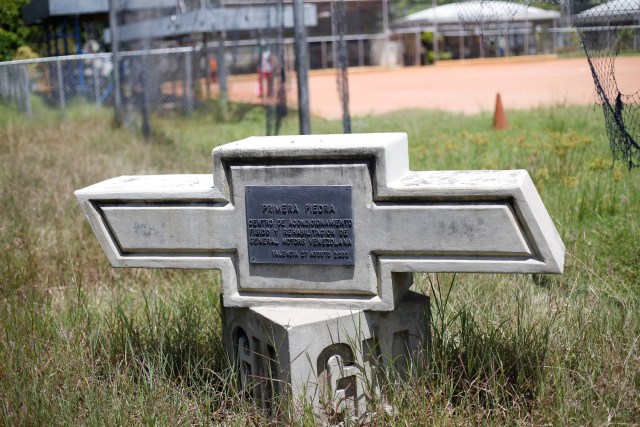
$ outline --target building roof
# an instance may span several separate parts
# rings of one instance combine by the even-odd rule
[[[640,0],[613,0],[588,9],[576,15],[576,22],[582,24],[587,24],[590,22],[598,23],[628,21],[640,19]]]
[[[30,0],[22,9],[22,17],[26,25],[34,24],[52,17],[77,16],[91,14],[106,14],[109,10],[109,0]],[[178,3],[177,0],[120,0],[118,6],[119,10],[135,10],[161,8],[176,8]]]
[[[400,25],[405,25],[462,24],[467,24],[475,22],[531,21],[560,19],[560,12],[552,10],[546,10],[531,6],[527,7],[521,4],[502,1],[471,0],[467,1],[447,4],[419,11],[409,15],[396,22]]]

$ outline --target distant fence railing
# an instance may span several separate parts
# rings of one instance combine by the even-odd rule
[[[98,53],[13,61],[0,64],[0,99],[4,104],[14,103],[20,112],[32,114],[33,97],[36,96],[48,105],[64,112],[69,103],[79,98],[99,106],[113,106],[115,90],[113,76],[114,63],[112,53]],[[142,103],[142,91],[145,90],[146,102],[155,109],[169,102],[188,108],[194,105],[195,94],[193,89],[196,81],[211,77],[205,75],[201,59],[198,55],[199,49],[191,47],[186,48],[166,49],[121,53],[119,61],[121,69],[121,91],[124,107]]]
[[[130,119],[143,110],[189,112],[197,110],[204,100],[215,98],[226,88],[219,80],[235,75],[256,73],[260,52],[264,47],[256,40],[229,40],[224,43],[224,50],[220,51],[220,45],[212,43],[205,49],[202,45],[185,47],[155,49],[120,52],[118,61],[120,68],[120,91],[124,116]],[[16,105],[19,111],[29,115],[33,114],[34,98],[64,113],[70,104],[79,99],[100,106],[113,106],[115,101],[114,62],[112,53],[95,53],[12,61],[0,63],[0,103]],[[364,35],[350,37],[348,42],[353,44],[354,57],[353,66],[374,65],[370,53],[372,40],[381,39],[383,35]],[[332,37],[314,37],[307,40],[312,45],[317,45],[320,52],[310,68],[324,68],[334,66]],[[294,62],[293,39],[284,39],[285,68],[292,76]],[[218,61],[223,63],[223,69],[218,69]]]
[[[227,87],[223,80],[231,76],[256,72],[262,46],[258,40],[228,40],[223,43],[224,49],[217,43],[209,43],[205,49],[204,45],[119,52],[121,106],[124,118],[129,121],[141,120],[142,115],[155,111],[189,113],[199,109],[206,100],[218,97]],[[13,105],[21,112],[29,115],[34,114],[34,104],[39,103],[60,111],[63,115],[70,104],[79,100],[101,106],[112,107],[115,101],[114,62],[112,53],[87,54],[20,60],[0,63],[0,102]],[[361,34],[345,36],[349,56],[349,66],[378,65],[380,58],[375,58],[376,46],[389,36],[382,34]],[[310,49],[310,68],[330,68],[335,66],[336,46],[332,36],[308,37]],[[294,39],[283,39],[285,67],[288,82],[292,81],[294,58],[293,47]],[[404,52],[404,64],[409,65],[420,64],[420,50],[416,48],[412,58],[409,51]],[[548,33],[575,32],[573,28],[561,29],[547,29]],[[393,34],[396,43],[401,43],[403,32]],[[408,29],[406,31],[420,35],[420,29]],[[554,38],[554,50],[561,48]]]

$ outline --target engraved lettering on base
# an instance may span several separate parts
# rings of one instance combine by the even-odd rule
[[[299,264],[344,265],[354,265],[355,246],[351,186],[245,186],[247,240],[250,263]]]

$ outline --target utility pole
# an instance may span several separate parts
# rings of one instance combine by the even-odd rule
[[[433,59],[434,65],[438,61],[439,55],[439,51],[438,40],[439,36],[438,29],[438,24],[436,8],[437,8],[437,0],[432,0],[432,8],[434,9],[433,22],[434,27],[433,38],[433,44],[432,49],[433,47],[434,61]]]
[[[150,43],[148,38],[143,42],[144,49],[144,53],[142,62],[142,66],[140,71],[141,75],[142,97],[141,109],[142,121],[142,131],[144,139],[147,140],[151,137],[149,94],[148,79],[150,74],[149,71],[149,55]]]
[[[383,26],[383,30],[384,34],[386,34],[388,39],[389,28],[389,11],[388,0],[382,0]]]
[[[219,36],[219,41],[217,53],[217,74],[219,86],[219,98],[222,105],[223,116],[226,118],[228,107],[228,96],[227,73],[225,58],[225,46],[227,38],[226,25],[224,21]],[[221,11],[224,11],[225,5],[224,0],[220,0],[219,4]]]
[[[294,41],[295,52],[295,60],[297,79],[298,98],[299,120],[299,129],[301,135],[307,135],[311,133],[310,124],[309,98],[308,81],[308,47],[306,39],[306,30],[304,20],[304,0],[293,0],[295,43]]]
[[[119,49],[119,32],[117,18],[119,0],[109,0],[109,22],[111,37],[111,44],[113,64],[114,88],[113,90],[114,94],[115,122],[119,127],[122,123],[122,107],[120,85],[120,72]]]

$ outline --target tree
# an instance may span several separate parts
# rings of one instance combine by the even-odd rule
[[[21,14],[21,9],[29,0],[0,0],[0,61],[4,61],[11,60],[15,55],[18,48],[26,44],[28,36],[30,31],[28,27],[24,25]]]

